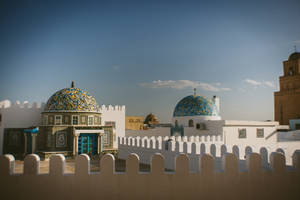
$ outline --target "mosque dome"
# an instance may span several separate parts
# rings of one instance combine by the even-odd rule
[[[65,88],[56,92],[49,98],[45,107],[45,111],[48,112],[58,112],[62,111],[73,112],[99,112],[99,107],[94,97],[92,96],[87,92],[78,88],[74,88],[74,83],[71,84],[73,85],[69,88]]]
[[[288,59],[290,61],[291,60],[295,60],[300,59],[300,53],[299,52],[295,52],[291,54]]]
[[[203,96],[195,95],[191,95],[185,97],[181,100],[179,102],[176,106],[173,115],[173,117],[190,116],[218,116],[219,112],[216,105],[215,105],[214,101]]]

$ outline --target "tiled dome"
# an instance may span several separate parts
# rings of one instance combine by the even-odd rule
[[[186,97],[179,101],[179,102],[176,106],[173,115],[173,117],[187,116],[218,116],[219,114],[218,110],[215,104],[212,100],[207,98],[203,96],[195,95],[191,95]]]
[[[82,112],[99,112],[99,107],[94,97],[88,94],[87,92],[80,89],[71,87],[72,88],[66,88],[58,91],[50,97],[46,104],[45,111],[55,111]]]

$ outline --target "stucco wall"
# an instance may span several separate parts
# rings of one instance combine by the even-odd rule
[[[33,126],[37,126],[40,124],[41,118],[41,113],[43,110],[44,104],[40,105],[36,103],[31,104],[27,103],[22,103],[16,102],[13,104],[9,105],[6,100],[5,105],[0,106],[0,112],[2,116],[2,120],[0,128],[0,155],[2,155],[3,151],[3,140],[4,128],[27,128]]]
[[[184,128],[184,135],[187,136],[195,136],[200,135],[198,136],[205,135],[222,135],[222,128],[224,124],[224,120],[220,120],[204,121],[198,121],[194,120],[194,127],[188,127],[188,119],[184,120],[186,121]],[[196,124],[198,123],[204,123],[206,128],[203,130],[196,129]]]
[[[126,116],[125,119],[126,123],[125,121],[125,129],[128,130],[143,130],[143,117],[141,116]]]
[[[284,131],[280,132],[282,131],[277,132],[277,135],[278,141],[300,141],[300,130],[294,130],[292,131]]]
[[[261,144],[251,143],[239,144],[224,144],[224,138],[220,136],[205,136],[177,137],[171,136],[173,137],[164,136],[166,137],[146,137],[142,138],[138,137],[120,138],[119,150],[118,155],[123,159],[127,157],[131,153],[135,153],[140,156],[141,161],[147,164],[150,162],[150,158],[156,153],[160,153],[165,156],[167,165],[173,169],[172,163],[175,157],[181,153],[189,153],[193,159],[204,153],[208,153],[219,158],[226,153],[235,153],[240,160],[245,160],[246,155],[253,152],[260,153],[264,153],[264,162],[269,163],[272,152],[282,152],[286,157],[286,163],[291,166],[292,162],[292,157],[295,151],[300,150],[300,142],[281,143]],[[165,150],[165,142],[171,138],[170,147]],[[190,165],[191,169],[197,168],[197,161],[195,163]],[[221,168],[219,167],[217,162],[215,167]]]
[[[156,128],[151,128],[147,130],[126,130],[126,136],[129,137],[133,137],[138,136],[142,137],[146,136],[147,137],[154,136],[158,137],[159,136],[170,136],[170,128],[168,127],[154,127]]]
[[[276,127],[254,127],[244,126],[240,125],[242,126],[227,126],[223,128],[224,134],[224,143],[230,145],[260,145],[258,146],[267,145],[275,145],[277,142]],[[239,138],[239,129],[246,129],[246,138]],[[264,131],[264,137],[262,138],[257,137],[257,128],[265,130]]]
[[[188,127],[188,121],[192,119],[194,121],[194,125],[196,125],[196,123],[201,123],[205,121],[206,122],[210,120],[215,120],[220,121],[221,119],[221,117],[219,116],[183,116],[181,117],[173,117],[172,120],[173,125],[175,125],[175,121],[177,120],[178,121],[178,125],[183,125],[184,127]]]
[[[102,125],[105,125],[105,122],[111,121],[116,123],[115,132],[115,136],[113,142],[113,148],[118,148],[118,144],[117,139],[119,137],[124,137],[125,135],[125,114],[126,110],[124,105],[122,106],[113,106],[109,105],[109,106],[102,105],[101,108],[100,112],[102,113]]]
[[[252,154],[247,157],[247,171],[240,172],[238,166],[238,161],[233,154],[227,154],[223,156],[222,163],[222,171],[217,173],[213,169],[214,158],[208,155],[203,155],[200,159],[200,173],[190,173],[189,168],[189,157],[183,154],[178,155],[174,161],[176,168],[175,172],[165,172],[165,158],[159,154],[155,154],[151,160],[151,173],[139,172],[139,157],[135,154],[131,154],[126,161],[126,172],[115,172],[114,157],[109,154],[101,158],[100,165],[101,169],[100,173],[90,173],[90,160],[88,156],[83,154],[76,158],[75,169],[75,174],[65,174],[65,158],[61,155],[55,155],[50,158],[50,166],[49,174],[39,174],[39,156],[31,154],[27,156],[24,161],[24,174],[14,174],[14,158],[9,155],[0,157],[0,190],[1,196],[8,199],[33,200],[38,199],[51,200],[70,199],[74,200],[91,199],[125,199],[136,200],[147,199],[182,200],[203,199],[210,200],[215,199],[234,200],[249,199],[264,200],[268,199],[279,200],[287,199],[292,200],[298,200],[300,197],[299,191],[300,185],[300,155],[295,155],[295,162],[293,170],[288,171],[284,163],[284,155],[277,153],[272,156],[271,171],[263,171],[261,167],[261,158],[259,154]]]

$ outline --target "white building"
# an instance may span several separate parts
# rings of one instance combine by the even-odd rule
[[[274,121],[252,121],[230,120],[223,120],[219,114],[220,108],[220,103],[219,98],[215,96],[211,99],[195,94],[183,98],[175,107],[172,120],[172,126],[170,132],[170,136],[166,136],[163,131],[160,135],[152,133],[151,137],[143,138],[137,137],[123,138],[119,141],[123,144],[119,148],[119,157],[125,159],[130,153],[134,153],[138,154],[142,163],[149,164],[152,156],[156,153],[162,153],[166,158],[166,165],[170,170],[175,168],[174,162],[176,157],[181,153],[187,153],[190,157],[190,165],[191,169],[198,169],[200,156],[205,152],[220,158],[227,152],[234,153],[238,158],[243,160],[242,165],[242,169],[245,165],[245,160],[246,155],[252,152],[261,153],[264,165],[268,167],[272,152],[280,152],[285,155],[287,164],[292,165],[292,157],[297,150],[300,150],[300,140],[297,139],[299,135],[295,135],[299,130],[287,132],[288,126],[279,126],[279,123]],[[140,134],[143,137],[148,134]],[[216,166],[221,167],[217,162]]]
[[[36,103],[31,104],[31,105],[27,102],[21,103],[17,101],[17,102],[13,104],[8,100],[0,101],[0,155],[3,155],[4,142],[9,143],[5,145],[9,147],[17,146],[26,152],[27,145],[26,138],[24,131],[25,129],[42,126],[44,122],[41,121],[42,114],[44,111],[45,104],[43,103],[39,105]],[[113,148],[117,150],[118,146],[117,137],[125,137],[125,106],[114,106],[110,105],[108,106],[102,105],[99,110],[99,113],[101,113],[101,126],[112,126],[114,135],[113,144]],[[4,141],[4,135],[9,133],[11,136],[11,140]],[[31,141],[31,146],[34,146],[36,141],[34,136]],[[31,152],[34,152],[35,147],[31,147]],[[24,132],[24,137],[22,136]]]
[[[36,103],[30,104],[27,102],[19,103],[21,102],[17,101],[13,104],[8,100],[5,100],[0,102],[0,155],[4,154],[3,153],[3,149],[4,135],[6,129],[11,129],[26,128],[35,126],[39,126],[39,125],[41,121],[41,113],[43,110],[44,104],[39,105]]]
[[[220,102],[219,98],[215,96],[211,99],[209,99],[203,96],[200,96],[195,93],[194,95],[187,96],[180,100],[174,109],[172,121],[173,125],[171,129],[171,136],[221,136],[224,144],[233,145],[255,144],[259,145],[263,145],[275,143],[277,140],[277,136],[275,133],[279,125],[279,122],[269,121],[252,121],[230,120],[223,120],[219,114],[220,110]]]

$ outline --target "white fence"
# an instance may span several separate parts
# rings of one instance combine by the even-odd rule
[[[284,156],[280,153],[273,153],[271,159],[272,170],[267,172],[262,170],[261,165],[261,155],[254,153],[247,155],[247,171],[243,172],[239,172],[238,167],[238,160],[234,154],[228,154],[224,155],[222,161],[223,171],[219,173],[214,172],[213,167],[214,159],[211,155],[203,154],[200,160],[200,173],[191,173],[189,170],[189,157],[183,154],[178,155],[174,161],[176,168],[175,172],[165,172],[164,158],[159,154],[155,154],[152,158],[150,163],[151,169],[150,173],[139,172],[139,157],[135,154],[130,154],[126,161],[126,171],[116,173],[114,157],[110,154],[103,156],[100,162],[100,173],[90,173],[90,161],[88,156],[84,154],[80,155],[76,158],[75,169],[75,174],[65,174],[65,158],[61,155],[53,155],[50,159],[49,174],[40,174],[39,169],[40,161],[38,156],[33,154],[27,156],[24,161],[24,174],[14,174],[14,159],[12,155],[7,155],[0,157],[0,191],[1,199],[24,200],[28,199],[33,200],[54,200],[70,199],[74,200],[91,199],[127,199],[134,200],[149,199],[178,200],[201,199],[210,200],[214,199],[247,200],[283,199],[296,200],[300,199],[300,154],[295,154],[294,164],[294,168],[287,171]]]
[[[211,154],[215,159],[215,170],[217,171],[221,170],[221,157],[227,153],[232,153],[236,155],[239,161],[239,170],[245,170],[246,166],[246,161],[245,159],[247,155],[253,152],[261,154],[262,158],[262,166],[265,170],[270,168],[270,157],[272,152],[279,152],[285,155],[287,165],[292,165],[293,154],[297,149],[299,145],[292,146],[293,150],[289,149],[286,151],[287,145],[283,148],[279,148],[278,145],[268,146],[255,146],[251,145],[247,146],[239,145],[224,145],[222,137],[212,137],[208,136],[196,137],[193,136],[189,137],[169,137],[152,137],[150,138],[146,137],[142,138],[138,137],[130,138],[123,137],[118,139],[119,145],[118,157],[122,159],[126,159],[130,153],[135,153],[139,156],[142,163],[149,164],[150,162],[150,158],[156,153],[162,154],[166,160],[166,167],[169,169],[175,169],[174,161],[177,155],[184,153],[189,155],[190,159],[190,169],[195,172],[199,171],[199,164],[200,156],[205,153]]]

